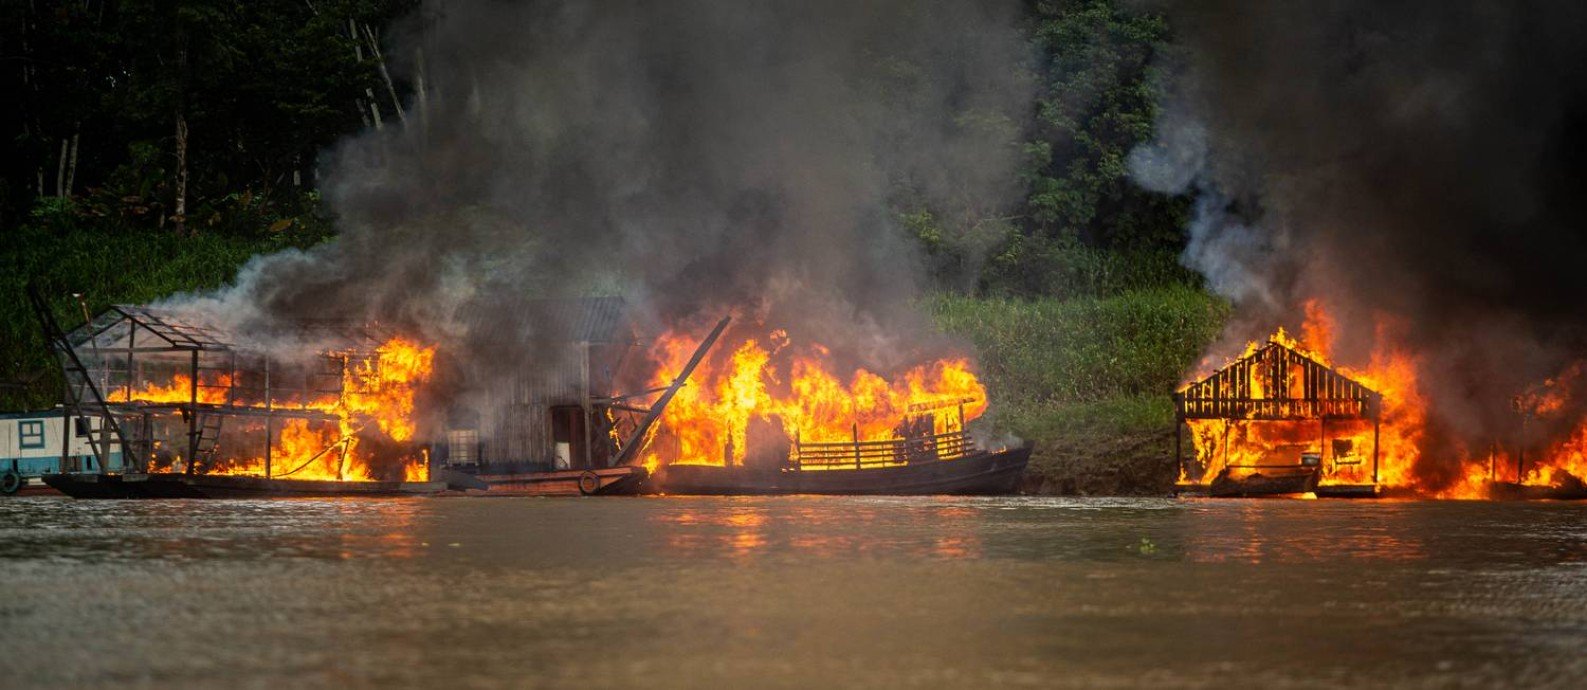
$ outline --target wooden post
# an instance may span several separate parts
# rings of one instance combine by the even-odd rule
[[[265,436],[264,471],[265,478],[270,478],[272,474],[273,448],[273,403],[271,387],[271,376],[270,359],[266,357],[264,363],[264,391],[266,418]]]
[[[1319,456],[1318,460],[1319,472],[1322,472],[1323,461],[1326,457],[1327,452],[1326,425],[1326,417],[1319,415]]]
[[[64,401],[73,399],[70,390],[71,384],[68,377],[63,377],[64,383],[64,389],[63,402],[61,406],[61,414],[63,422],[62,429],[61,452],[61,464],[60,471],[64,473],[77,470],[75,462],[69,459],[69,451],[72,428],[72,410],[75,406],[67,406]],[[71,469],[67,469],[70,462]]]
[[[582,428],[583,434],[583,467],[593,469],[592,438],[591,434],[592,418],[592,410],[590,390],[590,344],[587,340],[580,343],[581,365],[580,369],[581,381],[581,407],[583,418]]]
[[[190,400],[188,424],[189,428],[189,455],[185,473],[189,475],[195,474],[195,468],[199,437],[197,399],[199,353],[196,349],[191,354],[190,375]]]
[[[1182,449],[1182,437],[1185,420],[1181,414],[1176,413],[1174,455],[1174,463],[1179,473],[1179,480],[1188,480],[1188,475],[1183,458]]]
[[[860,440],[858,434],[857,420],[853,424],[852,429],[855,453],[856,469],[861,469],[862,466]]]
[[[1516,477],[1516,483],[1519,484],[1523,482],[1524,474],[1525,452],[1527,441],[1527,425],[1528,417],[1524,412],[1522,416],[1521,437],[1521,442],[1518,451]]]
[[[1379,471],[1379,445],[1381,421],[1381,410],[1374,417],[1373,456],[1373,483],[1375,487],[1380,482]]]
[[[1228,441],[1229,432],[1233,422],[1229,419],[1225,419],[1224,422],[1225,427],[1223,437],[1222,445],[1225,452],[1225,469],[1227,469],[1229,464],[1230,456]]]

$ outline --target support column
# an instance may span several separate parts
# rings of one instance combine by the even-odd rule
[[[189,475],[195,474],[195,469],[199,435],[198,426],[198,413],[197,404],[199,352],[195,349],[191,354],[190,375],[190,402],[188,419],[189,431],[189,453],[185,473]]]
[[[1381,422],[1381,414],[1374,416],[1373,456],[1373,483],[1375,486],[1380,483],[1379,468],[1379,460],[1380,454],[1379,445]]]
[[[264,394],[266,417],[265,434],[264,475],[268,480],[272,474],[273,448],[273,400],[271,388],[271,376],[270,359],[266,357],[264,363]]]
[[[583,446],[583,466],[587,469],[593,469],[592,432],[592,412],[590,384],[590,343],[586,341],[580,343],[581,367],[581,398]]]

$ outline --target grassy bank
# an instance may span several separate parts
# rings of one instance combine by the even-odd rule
[[[1165,492],[1175,479],[1170,459],[1173,425],[1170,391],[1217,333],[1227,315],[1227,305],[1199,289],[1184,285],[1130,291],[1107,297],[1027,301],[940,297],[929,304],[939,325],[975,344],[994,405],[994,425],[1037,444],[1029,479],[1030,490],[1046,493],[1124,494]]]

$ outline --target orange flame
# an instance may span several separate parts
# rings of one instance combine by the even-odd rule
[[[1426,485],[1414,470],[1424,457],[1430,403],[1418,383],[1419,359],[1402,345],[1394,319],[1379,317],[1374,348],[1366,365],[1359,368],[1330,364],[1336,322],[1321,302],[1313,299],[1304,305],[1305,320],[1298,340],[1281,329],[1270,339],[1297,351],[1382,395],[1381,426],[1375,430],[1371,420],[1288,421],[1222,420],[1187,420],[1197,461],[1206,469],[1201,481],[1210,481],[1226,466],[1299,463],[1300,453],[1320,453],[1324,472],[1321,484],[1369,484],[1373,482],[1373,451],[1377,453],[1377,477],[1379,484],[1437,498],[1474,499],[1487,497],[1491,480],[1515,478],[1501,474],[1497,468],[1514,467],[1514,457],[1500,448],[1468,448],[1455,451],[1460,470],[1455,481],[1445,486]],[[1587,477],[1587,424],[1586,420],[1571,435],[1556,441],[1536,459],[1528,458],[1531,468],[1519,481],[1532,485],[1559,485],[1571,478]],[[1541,417],[1561,413],[1567,404],[1556,380],[1550,380],[1540,390],[1517,398],[1516,405],[1525,414]],[[1300,392],[1286,386],[1286,382],[1252,380],[1252,396],[1260,398],[1300,397]],[[1580,366],[1574,366],[1559,378],[1568,379],[1580,375]],[[1250,342],[1241,358],[1254,353],[1263,343]]]
[[[417,429],[414,421],[416,388],[428,380],[433,370],[435,349],[397,336],[379,346],[371,357],[352,353],[327,353],[345,361],[339,393],[296,403],[272,400],[274,408],[319,412],[323,419],[291,418],[269,425],[268,472],[266,453],[227,448],[222,440],[204,471],[215,474],[268,476],[310,480],[370,481],[387,477],[375,468],[399,454],[404,481],[428,481],[427,453],[410,448]],[[112,402],[175,403],[188,403],[193,397],[192,378],[178,373],[163,385],[151,381],[128,395],[125,389],[114,390],[106,397]],[[245,401],[232,394],[232,376],[222,374],[199,379],[197,403],[265,409],[263,401]],[[262,435],[266,430],[265,422],[240,417],[227,419],[226,424],[243,424],[243,431]],[[177,455],[173,467],[185,467],[186,459]]]
[[[987,394],[967,359],[943,359],[911,368],[890,380],[866,369],[856,369],[845,378],[838,374],[830,350],[818,344],[794,344],[785,330],[773,330],[763,338],[747,338],[730,348],[720,348],[704,361],[672,401],[642,450],[643,463],[653,469],[662,464],[743,465],[758,440],[749,432],[753,425],[778,429],[788,441],[810,444],[901,439],[901,422],[929,418],[934,434],[946,433],[983,414],[988,407]],[[671,332],[657,340],[650,354],[661,364],[650,381],[653,386],[666,386],[676,377],[697,346],[697,336]]]

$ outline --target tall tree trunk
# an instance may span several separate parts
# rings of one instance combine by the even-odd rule
[[[379,42],[377,37],[366,22],[363,26],[364,36],[367,40],[389,96],[393,103],[394,109],[402,123],[406,125],[406,115],[396,91],[383,56],[379,48]]]
[[[177,166],[175,205],[173,219],[177,234],[186,234],[185,216],[186,212],[188,172],[187,156],[188,140],[188,128],[184,114],[178,113],[176,123],[176,144]]]
[[[355,18],[349,17],[348,22],[349,34],[353,42],[357,62],[362,63],[364,59],[363,48],[363,42],[360,37]],[[374,97],[372,88],[366,87],[365,91],[368,101],[369,114],[372,116],[375,129],[379,131],[383,128],[379,109]],[[362,115],[363,103],[360,103],[360,110]],[[369,120],[366,119],[365,124],[369,125]]]
[[[426,65],[422,48],[417,48],[415,52],[415,92],[418,105],[420,126],[421,132],[428,133],[429,111],[426,75]]]
[[[74,125],[74,131],[71,140],[69,160],[67,168],[65,188],[65,198],[71,198],[74,187],[75,173],[77,166],[79,150],[80,132],[80,122]]]
[[[55,197],[65,198],[65,175],[69,150],[69,140],[66,138],[62,138],[60,151],[57,162],[57,172],[55,184]]]

